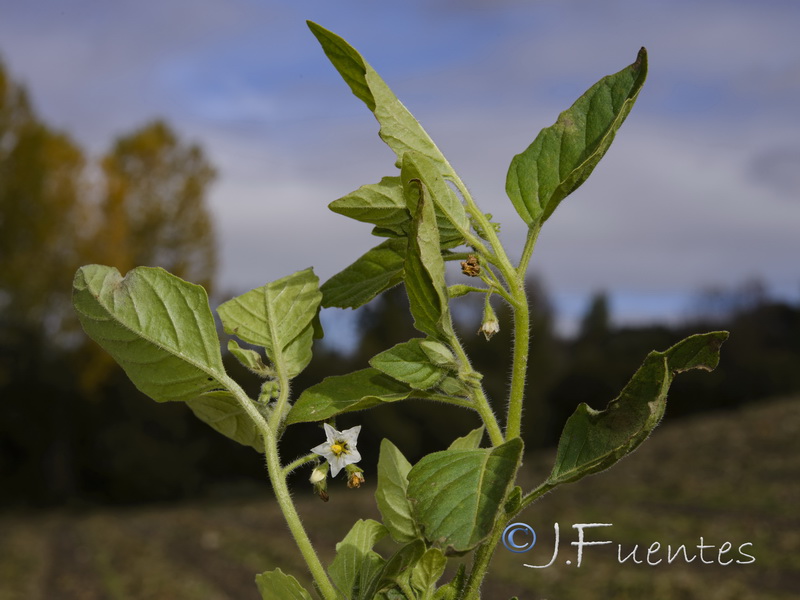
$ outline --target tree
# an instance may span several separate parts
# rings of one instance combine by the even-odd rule
[[[216,174],[199,146],[183,144],[164,121],[155,121],[128,135],[118,138],[112,148],[103,158],[102,166],[106,182],[105,195],[101,206],[102,228],[98,233],[96,251],[104,263],[114,265],[123,273],[138,265],[160,266],[185,279],[204,286],[210,291],[216,264],[216,251],[211,220],[205,204],[206,191]]]
[[[88,208],[83,196],[85,159],[82,151],[66,134],[52,130],[37,117],[23,88],[12,81],[0,62],[0,257],[0,313],[6,320],[45,328],[49,335],[57,337],[71,317],[72,310],[69,306],[69,292],[72,275],[83,259],[80,255],[80,237]]]
[[[161,266],[211,288],[216,254],[211,221],[204,198],[215,173],[199,146],[182,141],[165,123],[157,121],[119,138],[101,161],[103,179],[88,179],[84,152],[67,134],[52,129],[37,114],[24,87],[13,80],[0,61],[0,396],[7,408],[0,426],[0,468],[13,491],[2,498],[8,502],[54,502],[77,496],[86,497],[93,481],[124,481],[131,463],[120,464],[120,453],[109,453],[96,430],[113,432],[114,442],[136,455],[140,431],[152,432],[150,414],[140,409],[145,403],[131,402],[136,408],[125,412],[126,398],[139,393],[120,382],[119,370],[104,352],[78,331],[79,325],[70,300],[71,282],[78,266],[92,262],[112,263],[124,272],[140,263]],[[176,461],[194,466],[198,450],[181,438],[186,411],[175,411],[163,426],[165,444]],[[110,411],[104,402],[88,402],[90,395],[97,399],[108,396],[124,409]],[[144,466],[140,471],[141,481],[156,481]]]

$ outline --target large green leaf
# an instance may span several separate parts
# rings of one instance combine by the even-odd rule
[[[422,340],[415,338],[406,342],[401,343],[375,356],[369,361],[370,365],[393,378],[410,385],[413,389],[424,390],[429,389],[437,385],[446,374],[447,370],[433,363],[420,345]]]
[[[157,402],[185,401],[199,418],[235,441],[262,450],[259,433],[226,386],[228,380],[223,366],[218,337],[205,290],[201,287],[184,281],[160,268],[140,267],[132,270],[123,278],[116,268],[98,265],[89,265],[78,269],[73,286],[73,302],[84,330],[117,361],[137,388]]]
[[[728,337],[728,332],[712,332],[688,337],[664,352],[651,352],[618,397],[610,402],[605,410],[597,411],[582,403],[568,420],[560,438],[555,465],[545,484],[550,487],[580,479],[584,476],[604,470],[637,448],[651,433],[663,416],[666,406],[668,390],[675,374],[692,369],[713,370],[718,363],[720,346]]]
[[[387,85],[361,55],[342,38],[315,23],[308,21],[308,26],[320,43],[326,55],[350,87],[354,95],[363,101],[374,114],[380,125],[379,135],[396,154],[399,162],[405,152],[412,150],[423,154],[435,162],[444,174],[451,172],[449,165],[431,139],[418,122],[402,104]]]
[[[256,584],[263,600],[312,600],[311,596],[298,582],[293,576],[284,573],[279,569],[262,573],[256,576]]]
[[[346,598],[351,599],[360,598],[360,590],[366,589],[374,576],[378,573],[386,562],[376,553],[372,549],[376,542],[386,536],[387,530],[380,522],[369,519],[357,521],[342,541],[336,544],[336,556],[328,568],[328,572],[334,584]]]
[[[343,413],[357,411],[376,406],[384,403],[407,399],[412,394],[412,389],[373,368],[368,368],[345,375],[327,377],[322,382],[306,389],[299,397],[286,418],[286,424],[321,421]]]
[[[406,238],[395,238],[387,240],[366,253],[349,266],[329,279],[320,288],[323,294],[322,304],[324,307],[357,308],[365,304],[382,292],[402,282],[407,244]]]
[[[408,481],[407,477],[412,467],[397,447],[385,437],[381,443],[377,471],[377,486],[375,497],[384,524],[394,540],[401,543],[410,542],[422,536],[413,520],[411,507],[406,494],[408,486]]]
[[[319,287],[319,281],[312,269],[307,269],[254,289],[219,306],[218,311],[226,332],[254,345],[264,347],[268,357],[274,362],[281,362],[291,378],[296,375],[310,362],[314,323],[322,296]]]
[[[209,391],[220,389],[219,379],[225,377],[217,333],[205,291],[202,287],[184,281],[160,268],[140,267],[132,270],[123,279],[116,268],[90,264],[77,270],[73,287],[73,302],[85,332],[114,357],[139,390],[159,402],[190,400]]]
[[[506,186],[507,193],[518,213],[529,226],[545,221],[553,212],[561,201],[576,189],[586,180],[605,153],[634,104],[647,75],[647,53],[642,47],[635,62],[618,73],[603,78],[586,92],[568,109],[561,114],[555,124],[542,130],[529,147],[513,158],[508,172]]]
[[[405,267],[405,285],[409,300],[409,307],[414,320],[415,328],[435,339],[446,342],[454,337],[449,311],[447,289],[444,273],[444,261],[440,252],[438,231],[433,203],[426,191],[425,186],[418,180],[410,180],[406,189],[406,198],[410,205],[416,205],[416,211],[409,236]]]
[[[472,450],[447,450],[427,455],[416,464],[409,473],[408,497],[412,505],[416,521],[422,528],[426,539],[459,552],[467,551],[475,547],[489,535],[506,496],[512,484],[521,459],[523,445],[521,439],[515,438],[498,447]]]

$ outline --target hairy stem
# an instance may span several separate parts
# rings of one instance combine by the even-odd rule
[[[505,525],[505,520],[498,519],[489,539],[477,548],[467,582],[460,600],[480,600],[480,587],[485,576],[495,549],[502,535]]]
[[[285,477],[287,476],[296,469],[310,462],[313,462],[319,460],[320,456],[314,453],[311,453],[304,456],[300,457],[283,467],[282,471]]]
[[[269,477],[277,500],[288,526],[297,546],[306,562],[310,572],[324,600],[337,600],[338,595],[317,555],[307,534],[291,498],[279,457],[275,436],[266,431],[264,432],[266,461]]]
[[[514,295],[517,301],[514,306],[514,339],[511,384],[506,425],[506,439],[512,439],[521,435],[521,423],[530,340],[530,312],[522,282],[518,281],[515,286]]]
[[[518,276],[524,280],[536,242],[541,229],[541,223],[537,223],[529,229],[525,244],[517,270]]]

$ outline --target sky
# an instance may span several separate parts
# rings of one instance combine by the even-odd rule
[[[72,135],[95,156],[101,154],[113,140],[155,118],[164,118],[186,139],[200,143],[221,174],[209,197],[220,244],[218,287],[238,293],[311,266],[324,281],[377,243],[368,226],[327,211],[327,203],[395,171],[393,155],[377,136],[377,122],[337,75],[304,23],[308,18],[346,38],[368,60],[425,128],[465,181],[480,207],[502,224],[501,236],[511,256],[519,257],[526,230],[503,191],[508,163],[595,81],[632,63],[641,45],[648,49],[651,70],[639,99],[610,149],[588,181],[559,207],[542,231],[531,266],[552,296],[564,331],[573,328],[593,292],[608,291],[615,320],[621,323],[680,318],[699,290],[761,278],[772,295],[800,302],[800,4],[795,0],[409,0],[389,3],[378,0],[277,1],[273,0],[0,0],[0,56],[15,78],[26,85],[42,118]]]

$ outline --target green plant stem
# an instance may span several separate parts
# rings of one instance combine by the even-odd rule
[[[310,572],[324,600],[338,600],[338,595],[315,551],[293,503],[280,462],[275,436],[265,431],[265,451],[268,473],[277,500],[287,524],[297,546],[306,562]]]
[[[495,549],[502,535],[505,525],[505,520],[498,519],[493,530],[491,535],[487,541],[480,545],[476,551],[467,582],[460,600],[480,600],[480,587],[485,576]]]
[[[223,382],[233,393],[242,408],[259,428],[263,436],[265,455],[268,473],[275,495],[286,522],[324,600],[338,600],[338,595],[318,557],[304,528],[292,500],[286,481],[286,474],[280,462],[278,450],[278,439],[277,432],[281,424],[283,408],[288,400],[289,389],[288,380],[283,369],[278,369],[280,384],[280,395],[268,424],[251,400],[237,383],[226,376]]]
[[[511,379],[511,386],[506,424],[506,440],[521,436],[521,422],[530,340],[530,313],[523,285],[519,282],[515,282],[518,289],[512,291],[517,301],[514,306],[514,340]]]
[[[493,446],[499,446],[505,441],[502,432],[495,415],[490,406],[482,388],[480,387],[475,389],[475,407],[482,419],[486,427],[487,432]]]
[[[517,270],[518,277],[522,278],[524,280],[534,248],[541,230],[541,223],[537,223],[529,229],[529,230]]]
[[[470,386],[473,391],[472,396],[473,403],[469,404],[469,408],[473,408],[479,413],[485,425],[493,446],[501,445],[505,441],[495,415],[481,386],[479,384]],[[454,336],[450,343],[462,366],[464,374],[477,374],[472,368],[470,361],[459,340]]]
[[[509,515],[509,518],[512,518],[532,503],[544,495],[556,486],[553,484],[542,483],[536,488],[524,496],[517,511],[515,511],[513,515]]]
[[[282,468],[283,476],[287,476],[296,469],[310,462],[314,461],[319,460],[319,454],[311,453],[304,456],[298,458],[292,462]]]
[[[485,215],[480,211],[460,178],[454,174],[453,181],[464,199],[469,213],[485,232],[491,246],[495,253],[496,265],[502,274],[507,284],[514,313],[514,343],[511,380],[505,440],[520,436],[522,408],[524,395],[530,337],[530,314],[524,287],[524,270],[520,271],[512,265],[500,241]],[[529,261],[538,233],[538,228],[533,228],[529,234],[523,254],[523,261]]]

